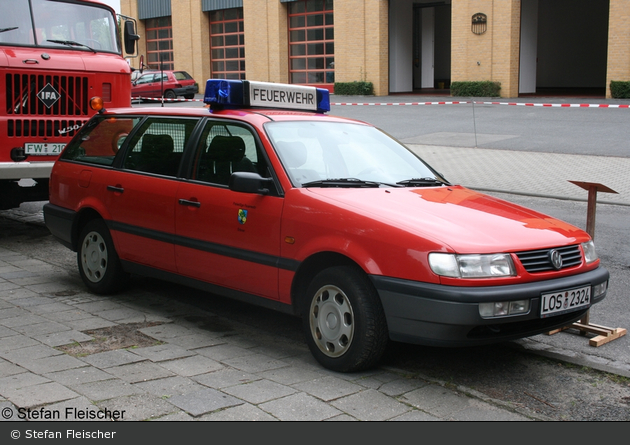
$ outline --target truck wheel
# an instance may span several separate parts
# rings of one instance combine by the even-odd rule
[[[302,320],[307,343],[314,357],[326,368],[340,372],[351,372],[363,370],[374,366],[381,358],[385,351],[388,341],[388,331],[384,313],[377,292],[363,271],[351,266],[327,268],[315,276],[307,291]]]
[[[112,293],[122,288],[127,282],[129,275],[123,271],[120,261],[114,247],[110,232],[102,219],[96,219],[87,223],[83,229],[79,238],[80,242],[77,251],[78,268],[83,281],[91,292],[98,294],[105,294]]]

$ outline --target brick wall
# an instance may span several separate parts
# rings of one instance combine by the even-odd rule
[[[607,97],[610,98],[610,83],[612,80],[619,81],[630,81],[630,0],[611,0],[610,3],[608,49],[607,74],[606,85]]]
[[[452,0],[452,24],[451,81],[468,81],[489,80],[501,82],[501,97],[513,97],[518,96],[518,73],[520,42],[520,0]],[[485,33],[478,35],[472,32],[472,16],[477,13],[483,13],[487,15],[487,29]]]

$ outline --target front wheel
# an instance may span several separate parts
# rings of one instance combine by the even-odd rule
[[[380,360],[385,351],[388,341],[388,331],[384,313],[377,293],[369,279],[360,269],[350,266],[327,268],[316,275],[308,288],[303,313],[303,328],[309,348],[320,364],[329,369],[340,372],[354,372],[370,368]]]
[[[77,251],[77,259],[80,275],[89,290],[97,294],[106,294],[114,292],[122,288],[128,279],[128,274],[123,271],[120,261],[114,247],[112,239],[108,229],[103,220],[97,219],[88,222],[81,232],[79,245]]]

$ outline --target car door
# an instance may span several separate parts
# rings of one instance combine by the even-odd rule
[[[139,77],[138,79],[132,87],[132,97],[156,98],[161,96],[160,87],[160,80],[161,78],[159,73],[148,73]]]
[[[268,177],[267,161],[252,129],[238,124],[225,124],[220,121],[209,120],[204,127],[190,170],[190,180],[182,182],[177,190],[177,201],[175,216],[178,241],[175,249],[177,266],[180,274],[225,287],[272,299],[278,299],[278,265],[280,249],[280,221],[283,203],[283,199],[273,192],[267,195],[233,192],[227,186],[231,173],[237,171],[256,172]]]
[[[143,122],[126,147],[122,162],[122,168],[110,172],[107,183],[105,203],[111,215],[111,226],[120,258],[158,269],[172,272],[176,272],[175,255],[173,241],[175,224],[174,217],[176,192],[179,185],[178,172],[184,149],[198,121],[193,118],[149,117]]]

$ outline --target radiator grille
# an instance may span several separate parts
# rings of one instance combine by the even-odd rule
[[[78,130],[87,120],[63,120],[41,119],[9,119],[7,122],[7,135],[10,137],[66,137],[69,139],[75,135]]]
[[[526,270],[531,273],[555,270],[550,260],[549,253],[552,249],[545,249],[515,253]],[[564,269],[575,266],[580,264],[582,260],[581,251],[578,245],[571,245],[573,246],[568,246],[553,248],[559,252],[562,258],[562,265],[561,269]]]
[[[48,75],[38,74],[6,74],[6,109],[8,115],[51,116],[88,116],[89,110],[89,99],[88,78],[83,76]],[[49,85],[58,93],[59,99],[48,106],[37,95]]]

